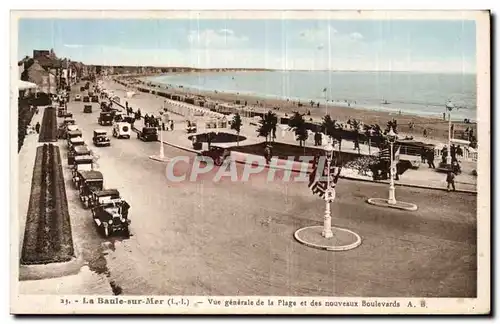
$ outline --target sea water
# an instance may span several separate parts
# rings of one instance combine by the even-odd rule
[[[465,119],[476,120],[476,74],[445,74],[406,72],[347,72],[325,71],[242,71],[240,72],[210,72],[170,74],[146,78],[150,81],[194,89],[245,94],[271,98],[288,99],[302,102],[307,106],[310,100],[324,104],[326,99],[330,105],[360,108],[426,116],[442,117],[447,102],[452,101],[456,108],[452,113],[452,119],[457,120]]]

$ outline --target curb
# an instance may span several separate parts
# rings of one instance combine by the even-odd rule
[[[39,280],[57,278],[77,274],[83,266],[84,264],[83,258],[81,253],[75,249],[75,255],[70,261],[44,264],[30,265],[26,265],[20,264],[19,269],[19,281]]]
[[[360,236],[356,233],[350,230],[344,228],[336,227],[332,226],[331,229],[339,231],[346,232],[354,236],[356,239],[353,243],[349,244],[341,245],[326,245],[313,243],[306,240],[300,237],[300,232],[314,229],[312,228],[322,230],[324,226],[307,226],[309,227],[304,227],[297,230],[294,234],[294,238],[300,243],[313,248],[329,251],[336,252],[344,251],[348,251],[356,248],[362,244],[362,240]]]
[[[388,199],[380,198],[370,198],[366,200],[368,201],[366,202],[374,206],[390,208],[408,211],[416,211],[418,208],[418,206],[412,203],[402,202],[398,202],[395,204],[389,204],[387,200]]]
[[[413,184],[399,183],[395,183],[396,186],[413,188],[426,189],[445,191],[447,191],[447,188],[436,187],[423,185]],[[355,181],[374,183],[389,184],[389,181],[376,181],[365,179],[356,178],[348,176],[340,176],[340,178]],[[163,144],[171,146],[179,149],[198,154],[199,152],[195,150],[191,149],[178,145],[163,141]],[[458,189],[454,192],[462,193],[473,194],[477,195],[477,191],[467,190],[462,189]],[[272,168],[283,170],[287,170],[293,172],[300,173],[302,170],[291,169],[291,170],[283,168],[277,167],[272,166]],[[236,163],[243,164],[250,164],[245,161],[234,160]],[[265,166],[268,168],[271,166]]]
[[[438,190],[443,191],[447,191],[446,188],[437,187],[422,185],[415,184],[395,183],[395,186],[415,188],[424,189]],[[163,141],[163,144],[179,149],[193,153],[198,154],[201,152],[186,147],[175,144],[169,142]],[[356,178],[347,176],[340,176],[340,178],[354,181],[358,181],[374,183],[382,183],[389,184],[389,181],[376,181],[365,179]],[[477,191],[460,189],[458,189],[454,192],[462,193],[473,194],[477,195]],[[293,169],[290,170],[282,168],[276,167],[272,168],[283,170],[288,170],[288,171],[300,173],[302,171]],[[246,162],[237,160],[234,162],[242,164],[247,164]],[[131,128],[136,132],[139,131],[134,127]],[[123,108],[123,106],[113,101],[114,102]]]

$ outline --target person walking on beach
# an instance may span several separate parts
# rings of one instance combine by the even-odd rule
[[[447,190],[449,193],[451,187],[453,191],[456,191],[455,184],[455,173],[451,172],[453,171],[448,171],[446,179],[447,183]]]
[[[39,134],[40,128],[41,127],[39,122],[37,122],[37,124],[35,126],[35,130],[37,134]]]

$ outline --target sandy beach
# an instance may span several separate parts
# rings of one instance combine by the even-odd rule
[[[313,107],[307,102],[303,102],[303,106],[298,106],[297,102],[286,100],[267,98],[249,95],[217,91],[203,91],[203,90],[169,86],[165,89],[163,84],[144,81],[145,76],[132,76],[122,77],[122,80],[133,84],[152,89],[159,90],[159,85],[164,92],[181,95],[187,95],[198,96],[223,103],[233,103],[238,99],[242,104],[246,101],[249,106],[254,106],[256,111],[265,111],[272,110],[279,114],[291,114],[296,111],[307,115],[309,111],[311,116],[305,116],[315,120],[319,120],[324,116],[326,112],[339,122],[344,123],[350,119],[356,119],[361,121],[366,124],[377,124],[384,128],[390,120],[397,119],[399,133],[413,136],[415,140],[420,140],[428,142],[443,142],[448,140],[448,121],[443,119],[442,113],[437,114],[435,118],[415,115],[403,114],[354,108],[334,106],[334,104],[329,104],[327,108],[324,103]],[[456,138],[460,138],[460,134],[468,128],[473,128],[476,135],[476,123],[471,123],[467,124],[462,121],[454,121],[452,116]],[[427,130],[427,137],[423,136],[424,129]],[[413,123],[413,131],[409,126],[409,122]]]

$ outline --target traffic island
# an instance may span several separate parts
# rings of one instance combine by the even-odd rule
[[[389,203],[389,199],[379,198],[371,198],[366,201],[370,204],[381,207],[387,207],[392,208],[409,211],[416,211],[418,208],[416,204],[410,203],[405,202],[397,201],[394,203]]]
[[[64,181],[59,146],[45,144],[37,148],[33,173],[31,192],[20,263],[20,279],[39,279],[47,276],[52,277],[65,275],[78,269],[80,262],[76,255],[73,242]]]
[[[44,109],[39,137],[39,142],[58,142],[58,131],[57,124],[56,109],[52,107],[48,107]]]
[[[322,234],[324,227],[322,226],[309,226],[297,230],[294,234],[295,239],[299,242],[310,247],[331,251],[346,251],[351,250],[361,245],[362,241],[360,236],[356,233],[350,230],[338,227],[331,227],[334,236],[330,238],[325,238]]]

